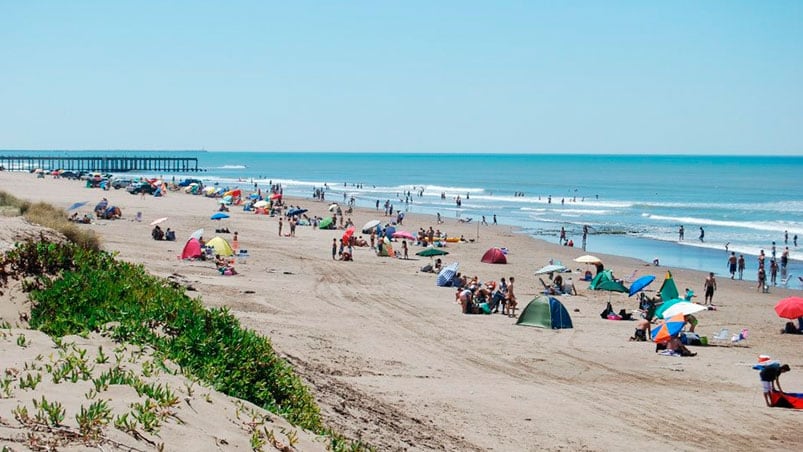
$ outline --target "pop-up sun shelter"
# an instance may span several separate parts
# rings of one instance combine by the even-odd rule
[[[572,322],[569,313],[560,301],[552,297],[548,297],[544,295],[539,295],[527,305],[521,313],[516,323],[518,325],[523,325],[554,329],[573,328]]]
[[[502,264],[507,264],[505,253],[499,248],[491,248],[485,252],[481,259],[481,262],[485,263]]]
[[[229,243],[224,239],[220,237],[215,237],[206,243],[206,246],[214,249],[215,254],[226,257],[234,255],[233,249]]]
[[[183,249],[181,256],[182,259],[192,259],[200,257],[202,254],[200,243],[198,239],[192,236],[186,243]]]

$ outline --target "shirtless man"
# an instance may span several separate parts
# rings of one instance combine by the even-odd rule
[[[514,283],[515,279],[511,276],[508,283],[507,287],[506,302],[507,300],[506,306],[509,316],[515,315],[515,310],[517,305],[516,298],[514,290]]]
[[[713,272],[710,272],[708,277],[706,278],[704,283],[705,295],[705,305],[713,304],[713,295],[716,288],[716,281]]]

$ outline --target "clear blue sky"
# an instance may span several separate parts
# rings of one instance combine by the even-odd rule
[[[803,1],[469,1],[22,1],[0,0],[0,149],[201,149],[214,150],[589,153],[803,154]]]

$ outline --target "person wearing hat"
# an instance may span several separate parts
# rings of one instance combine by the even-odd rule
[[[762,354],[759,358],[759,365],[761,368],[759,376],[762,384],[764,400],[765,400],[767,406],[772,406],[772,403],[770,393],[774,391],[783,392],[779,380],[780,375],[791,370],[789,365],[787,364],[780,365],[780,363],[776,361],[770,361],[769,357]]]

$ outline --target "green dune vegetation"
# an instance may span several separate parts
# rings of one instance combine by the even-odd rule
[[[118,260],[113,253],[98,250],[99,240],[79,230],[80,234],[65,234],[71,241],[60,243],[44,241],[25,241],[0,258],[0,286],[7,287],[11,280],[21,280],[32,304],[30,326],[56,338],[72,334],[85,335],[91,332],[108,331],[117,342],[151,346],[159,358],[173,361],[185,373],[228,395],[249,401],[283,417],[296,426],[329,437],[331,450],[370,450],[369,446],[357,441],[351,441],[326,427],[311,393],[287,362],[274,352],[270,340],[242,327],[237,319],[226,309],[206,309],[200,300],[188,297],[182,288],[167,280],[148,274],[144,267]],[[66,218],[64,212],[46,205],[20,203],[0,194],[0,202],[17,207],[23,215]]]

